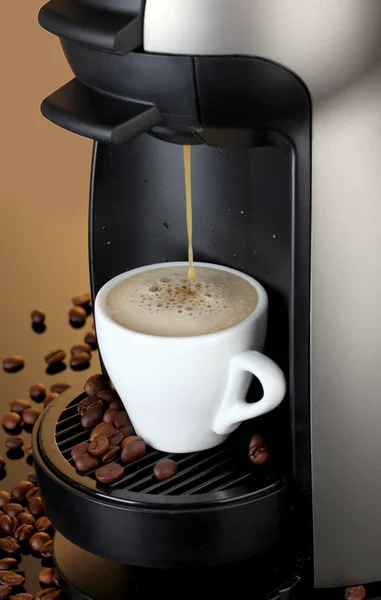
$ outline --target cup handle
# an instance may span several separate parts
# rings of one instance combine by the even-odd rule
[[[232,357],[230,364],[226,391],[218,412],[215,416],[212,428],[214,432],[220,435],[231,433],[243,421],[257,417],[271,411],[278,406],[285,396],[286,384],[284,373],[276,363],[260,352],[249,350]],[[255,375],[261,383],[263,388],[263,396],[257,403],[247,403],[245,399],[252,377],[249,375]]]

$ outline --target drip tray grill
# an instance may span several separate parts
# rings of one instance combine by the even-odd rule
[[[284,541],[287,510],[285,477],[275,462],[258,468],[252,465],[247,456],[249,436],[236,432],[223,444],[211,450],[187,454],[166,454],[148,447],[146,456],[130,464],[123,465],[125,475],[115,484],[103,486],[97,482],[94,471],[83,475],[77,471],[71,457],[71,448],[89,438],[89,432],[83,430],[77,410],[77,405],[85,395],[82,390],[70,389],[53,401],[41,416],[33,431],[33,448],[36,472],[46,512],[59,532],[70,541],[86,551],[117,562],[145,567],[164,568],[202,567],[228,563],[271,551]],[[157,481],[153,474],[153,467],[161,458],[171,458],[178,463],[179,469],[176,475],[162,482]]]

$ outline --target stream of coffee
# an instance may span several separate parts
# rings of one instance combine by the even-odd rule
[[[184,161],[185,188],[186,206],[186,217],[188,241],[188,259],[189,263],[188,272],[188,278],[190,281],[191,291],[193,291],[194,281],[196,274],[193,264],[193,254],[192,231],[192,200],[191,177],[191,145],[184,145],[183,149]]]

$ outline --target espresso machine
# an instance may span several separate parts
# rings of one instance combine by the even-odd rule
[[[159,453],[152,451],[117,484],[103,490],[92,476],[79,475],[70,461],[70,447],[82,440],[75,408],[84,390],[69,390],[50,405],[33,436],[36,468],[47,512],[56,527],[55,560],[65,590],[75,598],[161,598],[205,591],[222,597],[242,595],[246,586],[257,599],[343,598],[345,586],[365,584],[369,598],[381,597],[381,391],[381,238],[378,227],[381,220],[381,4],[380,0],[78,0],[51,0],[39,11],[40,26],[58,36],[75,78],[41,102],[43,115],[59,126],[94,140],[89,217],[89,260],[93,298],[106,281],[120,273],[139,266],[187,259],[182,145],[191,144],[195,260],[230,266],[256,277],[269,294],[269,325],[265,352],[282,367],[288,379],[288,396],[275,411],[239,428],[226,446],[182,457],[183,465],[175,479],[155,483],[150,474]],[[247,462],[247,434],[262,432],[271,445],[273,460],[261,470]],[[252,385],[251,401],[259,391]]]

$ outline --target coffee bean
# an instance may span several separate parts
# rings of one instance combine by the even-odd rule
[[[77,306],[79,307],[73,307],[69,310],[68,314],[70,323],[73,324],[84,324],[86,320],[87,316],[87,314],[84,308]]]
[[[29,473],[27,477],[28,481],[31,481],[35,486],[37,483],[37,477],[35,472],[33,471]]]
[[[24,366],[24,360],[22,356],[18,355],[11,355],[3,360],[3,367],[4,371],[9,372],[17,372],[21,370]]]
[[[12,498],[10,494],[8,492],[4,491],[0,491],[0,509],[1,509],[12,500]]]
[[[26,480],[24,480],[17,483],[12,490],[11,494],[16,501],[21,504],[25,502],[28,492],[34,488],[35,486],[30,482]]]
[[[10,596],[12,592],[12,587],[5,585],[0,585],[0,600],[4,600]]]
[[[65,359],[66,355],[66,353],[61,349],[57,349],[59,350],[53,350],[46,354],[44,358],[46,363],[49,365],[52,365],[61,362]]]
[[[53,570],[53,583],[58,587],[60,586],[59,575],[58,571],[55,567]]]
[[[22,586],[25,582],[25,577],[19,574],[9,570],[10,571],[0,571],[0,584],[5,585],[7,585],[13,587],[18,587]]]
[[[89,304],[91,301],[91,297],[90,293],[86,292],[85,293],[81,293],[76,295],[72,298],[72,303],[76,306],[82,306]]]
[[[85,335],[84,340],[84,342],[88,344],[89,344],[92,349],[92,350],[96,350],[98,346],[95,332],[91,331],[90,331]]]
[[[81,455],[87,453],[88,451],[89,446],[89,442],[85,441],[78,444],[71,449],[71,456],[74,460]]]
[[[135,434],[135,432],[133,426],[130,424],[119,429],[120,433],[122,433],[123,437],[130,437]]]
[[[31,457],[33,454],[33,450],[31,445],[27,445],[25,448],[25,454],[29,457]]]
[[[141,439],[136,441],[132,442],[124,447],[122,451],[121,458],[124,463],[129,463],[134,461],[145,456],[146,452],[146,444]]]
[[[85,411],[94,407],[95,406],[100,406],[104,411],[104,401],[99,398],[96,396],[92,395],[86,397],[80,401],[77,407],[79,414],[83,415]]]
[[[90,396],[96,394],[103,390],[108,389],[108,378],[101,374],[96,374],[87,379],[84,387],[86,394]]]
[[[34,486],[28,490],[26,494],[26,499],[28,503],[32,498],[33,498],[40,495],[39,488],[36,486]]]
[[[93,406],[94,407],[84,410],[84,411],[81,417],[81,424],[84,429],[92,429],[100,423],[101,423],[103,416],[103,411],[104,413],[103,407],[98,404]]]
[[[112,424],[108,423],[104,423],[102,422],[97,425],[90,434],[90,441],[92,441],[99,435],[104,435],[108,437],[113,434],[117,431]]]
[[[16,540],[12,537],[6,537],[4,538],[0,538],[0,550],[10,555],[15,554],[19,551],[20,547]]]
[[[86,473],[95,469],[99,466],[100,462],[98,458],[88,453],[84,453],[76,458],[74,462],[76,467],[78,471],[82,473]]]
[[[17,517],[24,509],[19,503],[15,503],[11,502],[12,503],[9,503],[5,506],[3,508],[4,513],[8,514],[9,516],[13,516]]]
[[[34,600],[33,596],[31,594],[22,592],[22,593],[17,594],[12,596],[11,600]]]
[[[61,596],[62,592],[60,589],[54,588],[50,588],[43,590],[39,591],[36,595],[36,600],[57,600]]]
[[[30,398],[38,402],[40,402],[44,400],[46,393],[46,389],[44,385],[40,383],[37,383],[30,386],[29,391]]]
[[[269,461],[271,456],[269,451],[261,435],[256,434],[251,437],[249,445],[248,455],[251,462],[256,465],[261,465],[265,464]]]
[[[101,483],[106,484],[110,484],[115,482],[119,480],[124,474],[124,470],[122,466],[115,462],[111,462],[101,467],[96,471],[95,475],[97,480]]]
[[[12,571],[18,568],[18,561],[14,558],[9,557],[5,558],[0,559],[0,571],[6,571],[10,570]]]
[[[19,414],[15,412],[7,412],[3,415],[2,420],[2,425],[5,429],[12,430],[16,429],[20,424],[21,422],[21,418]]]
[[[59,396],[59,394],[55,392],[56,393],[51,393],[47,394],[45,398],[43,403],[46,408],[53,400]]]
[[[116,429],[114,433],[108,436],[109,441],[110,445],[114,446],[118,446],[121,442],[122,441],[124,436],[122,432]]]
[[[103,464],[107,464],[117,459],[121,453],[121,449],[117,446],[111,446],[107,452],[101,457],[101,460]]]
[[[119,411],[115,409],[109,409],[104,413],[103,418],[103,422],[113,424],[114,420],[114,419],[116,416],[120,411]]]
[[[17,518],[19,525],[34,525],[35,521],[35,517],[32,514],[25,512],[18,514]]]
[[[18,526],[18,522],[16,518],[17,517],[10,516],[6,514],[3,514],[0,518],[0,529],[7,535],[13,535]]]
[[[347,587],[345,594],[345,599],[348,600],[364,600],[366,597],[366,591],[364,587],[365,586],[360,585],[358,586]]]
[[[44,513],[44,509],[43,507],[41,498],[38,496],[32,498],[29,502],[29,510],[35,517],[42,516]]]
[[[126,425],[130,425],[130,420],[127,413],[128,412],[122,411],[115,416],[114,421],[114,426],[119,429],[120,429],[126,426]]]
[[[71,347],[71,355],[73,356],[80,353],[86,353],[90,355],[91,355],[91,346],[88,344],[82,343],[84,344],[80,344],[74,345]]]
[[[24,524],[25,525],[20,525],[16,530],[14,534],[14,536],[19,542],[24,543],[28,543],[33,535],[35,534],[35,529],[32,525]]]
[[[21,449],[24,443],[23,439],[21,437],[15,436],[13,437],[8,437],[5,441],[5,446],[10,450],[16,450]]]
[[[53,544],[53,540],[49,540],[51,541],[46,542],[43,546],[40,553],[42,557],[43,558],[47,559],[51,559],[52,557]]]
[[[157,480],[162,481],[167,479],[175,475],[178,471],[178,466],[176,462],[171,459],[163,459],[157,462],[153,469],[154,476]]]
[[[45,568],[40,572],[39,577],[39,582],[46,585],[51,585],[53,582],[53,577],[54,569],[52,568]]]
[[[124,410],[124,406],[120,399],[116,399],[118,400],[114,400],[109,404],[109,408],[112,409],[116,409],[119,411],[120,411]]]
[[[91,454],[95,456],[100,456],[104,454],[109,448],[110,444],[109,440],[106,436],[102,435],[100,435],[95,438],[90,444],[88,451]]]
[[[52,528],[52,524],[48,517],[44,516],[43,516],[36,520],[35,525],[35,529],[40,532],[41,531],[46,531]]]
[[[5,468],[6,462],[4,458],[0,456],[0,472]]]
[[[120,400],[118,395],[115,390],[105,389],[103,390],[102,390],[97,393],[97,397],[103,400],[106,404],[110,405],[112,402]]]
[[[29,400],[21,399],[17,399],[10,402],[10,411],[21,414],[25,409],[30,408],[31,408],[32,404]]]
[[[37,324],[41,324],[45,322],[45,317],[46,319],[45,313],[41,310],[36,309],[31,312],[31,318],[33,323]]]
[[[70,367],[74,370],[83,370],[89,367],[91,357],[90,354],[86,353],[79,353],[72,356],[70,362]]]
[[[133,435],[132,435],[123,439],[120,445],[122,449],[129,444],[136,441],[141,440],[141,438],[137,436]]]
[[[58,382],[58,383],[53,384],[50,389],[51,393],[55,393],[60,394],[69,389],[70,389],[71,385],[67,383],[62,383]]]
[[[38,532],[33,535],[30,539],[29,544],[32,550],[36,552],[40,552],[44,545],[46,543],[51,540],[50,536],[47,533],[43,532]],[[27,527],[31,527],[29,526],[24,526]]]
[[[22,414],[22,418],[24,422],[25,423],[29,425],[34,425],[41,413],[37,409],[33,408],[29,408],[29,409],[24,410]]]

